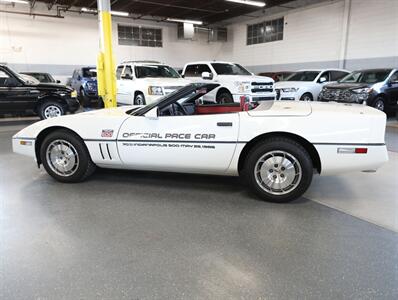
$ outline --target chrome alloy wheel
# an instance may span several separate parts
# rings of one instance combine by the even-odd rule
[[[46,119],[56,117],[58,117],[62,115],[61,109],[58,106],[54,105],[50,105],[46,107],[44,111],[44,115]]]
[[[260,157],[256,163],[254,170],[256,182],[265,191],[273,195],[284,195],[294,190],[300,183],[302,176],[302,169],[298,160],[291,154],[284,151],[275,150],[267,153]]]
[[[52,171],[58,175],[65,177],[73,175],[79,167],[79,159],[77,151],[73,145],[67,141],[63,140],[55,140],[49,144],[46,150],[46,156],[47,162]]]
[[[377,100],[374,105],[375,108],[381,111],[384,111],[385,107],[384,102],[383,100]]]

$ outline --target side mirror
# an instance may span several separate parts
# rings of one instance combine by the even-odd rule
[[[79,81],[83,78],[79,75],[77,77],[78,82]]]
[[[209,72],[202,72],[201,77],[202,75],[202,79],[206,80],[210,80],[213,79],[213,74]]]
[[[319,80],[320,83],[323,83],[327,81],[327,78],[325,77],[321,77]]]
[[[10,77],[5,79],[4,84],[7,87],[15,87],[20,85],[19,81],[16,79],[12,77]]]
[[[158,118],[158,108],[157,106],[153,108],[144,115],[145,117],[146,118],[150,120],[157,120]]]
[[[56,83],[61,83],[61,81],[60,80],[56,80]]]

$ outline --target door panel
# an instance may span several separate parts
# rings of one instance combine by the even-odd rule
[[[124,164],[135,169],[187,172],[201,172],[213,174],[221,174],[227,170],[235,150],[239,125],[239,113],[230,114],[181,116],[164,116],[157,119],[150,119],[143,116],[133,116],[124,122],[119,132],[118,143],[119,155]]]

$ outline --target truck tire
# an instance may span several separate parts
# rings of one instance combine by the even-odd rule
[[[49,100],[42,103],[39,108],[38,111],[39,116],[42,120],[51,118],[61,116],[65,114],[65,111],[62,105],[58,102]]]

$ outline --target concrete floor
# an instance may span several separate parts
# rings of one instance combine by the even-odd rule
[[[10,139],[17,128],[0,126],[0,299],[259,299],[398,299],[398,233],[382,227],[393,228],[370,218],[378,208],[383,213],[385,204],[397,215],[397,155],[390,151],[390,162],[376,174],[354,174],[348,177],[315,178],[313,185],[304,198],[289,204],[278,205],[259,201],[247,193],[236,178],[215,177],[144,172],[99,171],[85,184],[66,185],[55,182],[42,170],[37,169],[31,159],[12,154]],[[394,132],[388,131],[388,144],[397,140]],[[349,180],[356,188],[350,188],[344,180]],[[378,183],[368,188],[372,181]]]

